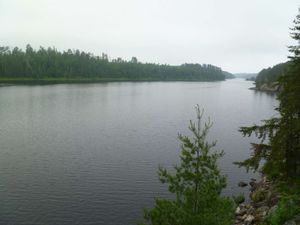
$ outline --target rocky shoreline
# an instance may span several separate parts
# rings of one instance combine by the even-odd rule
[[[264,223],[265,219],[270,215],[275,212],[278,207],[277,203],[280,199],[281,195],[273,189],[273,183],[264,176],[261,181],[257,182],[255,179],[251,179],[251,182],[249,182],[250,190],[250,203],[242,203],[238,204],[235,212],[235,216],[234,225],[263,225],[269,223]],[[283,225],[300,225],[300,218],[295,218],[292,220],[286,221]],[[240,182],[239,185],[248,186],[248,183]]]
[[[257,85],[256,83],[256,86],[249,89],[258,91],[273,92],[279,92],[281,88],[280,87],[278,83],[279,82],[274,82],[270,84],[264,83],[266,84]]]

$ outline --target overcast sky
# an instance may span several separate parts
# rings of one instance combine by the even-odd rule
[[[129,59],[133,56],[137,57],[139,61],[167,64],[198,63],[207,63],[219,66],[223,69],[233,73],[242,72],[257,72],[261,69],[287,60],[287,45],[293,43],[289,35],[289,27],[293,26],[292,22],[298,12],[299,0],[80,0],[0,0],[0,45],[24,47],[28,42],[35,48],[53,46],[60,50],[73,49],[79,49],[99,55],[104,52],[113,58],[118,57]]]

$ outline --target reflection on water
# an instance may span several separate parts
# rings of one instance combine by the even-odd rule
[[[0,196],[1,200],[0,211],[0,224],[78,224],[131,225],[142,216],[141,208],[152,206],[154,196],[169,196],[165,187],[159,184],[156,171],[159,164],[169,167],[178,161],[179,145],[177,138],[177,132],[186,134],[189,119],[195,118],[194,106],[198,104],[205,109],[206,116],[210,116],[214,124],[209,137],[218,140],[218,147],[224,149],[226,154],[220,163],[223,170],[228,176],[228,186],[224,194],[232,195],[241,191],[236,185],[239,180],[246,180],[254,176],[235,166],[231,162],[246,158],[249,154],[249,142],[254,139],[243,138],[237,131],[240,126],[250,125],[273,115],[277,102],[274,97],[264,93],[248,90],[252,83],[236,79],[222,82],[130,82],[72,85],[26,86],[0,87],[0,140],[1,144],[0,155]]]

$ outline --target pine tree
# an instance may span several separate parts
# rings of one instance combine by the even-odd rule
[[[291,61],[290,60],[288,71],[279,78],[279,83],[281,87],[281,91],[278,96],[279,106],[276,110],[278,111],[280,117],[262,121],[265,123],[260,126],[256,125],[249,127],[243,127],[239,130],[245,135],[250,135],[254,132],[257,137],[261,139],[261,143],[253,143],[252,146],[253,152],[252,157],[242,162],[236,163],[241,166],[245,166],[249,169],[250,168],[257,170],[262,159],[266,159],[262,171],[269,175],[294,177],[300,174],[300,8],[299,13],[294,21],[294,26],[292,29],[291,37],[296,40],[297,44],[289,47],[290,52],[294,55],[289,57]]]
[[[187,136],[179,135],[179,140],[182,142],[180,160],[180,164],[174,167],[175,174],[170,173],[163,167],[159,167],[159,177],[161,182],[169,184],[169,191],[175,195],[174,200],[162,199],[157,199],[154,208],[149,210],[145,210],[144,217],[149,223],[146,224],[159,225],[227,225],[232,224],[232,218],[233,206],[232,202],[229,198],[220,196],[222,190],[226,185],[226,179],[221,173],[217,165],[217,160],[223,155],[223,151],[211,151],[217,142],[208,143],[206,139],[209,130],[212,125],[210,121],[205,123],[203,127],[201,122],[203,113],[199,109],[197,105],[197,123],[190,122],[189,130],[193,133],[193,139]]]

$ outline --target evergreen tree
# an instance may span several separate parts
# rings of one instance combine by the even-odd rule
[[[221,174],[216,161],[223,155],[223,151],[211,151],[217,142],[209,143],[205,140],[212,125],[210,121],[204,124],[201,123],[203,112],[200,111],[197,105],[197,123],[190,122],[189,130],[193,133],[193,139],[179,134],[179,138],[182,143],[181,147],[180,164],[174,167],[175,173],[174,175],[161,166],[159,169],[159,177],[161,182],[169,184],[169,191],[175,195],[174,200],[162,199],[157,199],[154,208],[149,210],[145,210],[144,217],[148,224],[157,225],[227,225],[232,224],[233,206],[232,202],[229,198],[220,196],[222,190],[226,184],[226,178]]]
[[[262,171],[270,175],[277,176],[284,176],[293,177],[300,174],[300,8],[299,13],[294,21],[294,28],[290,29],[292,30],[291,36],[297,43],[297,45],[289,47],[291,53],[293,53],[293,56],[289,57],[291,59],[288,70],[288,71],[278,79],[282,90],[278,97],[279,102],[279,106],[276,110],[280,113],[278,118],[274,118],[264,121],[264,124],[260,126],[255,125],[251,127],[242,127],[241,132],[245,135],[250,135],[254,132],[261,140],[261,143],[257,144],[252,144],[253,148],[253,152],[252,157],[238,164],[255,170],[258,169],[260,161],[264,158],[266,160],[262,169]]]

